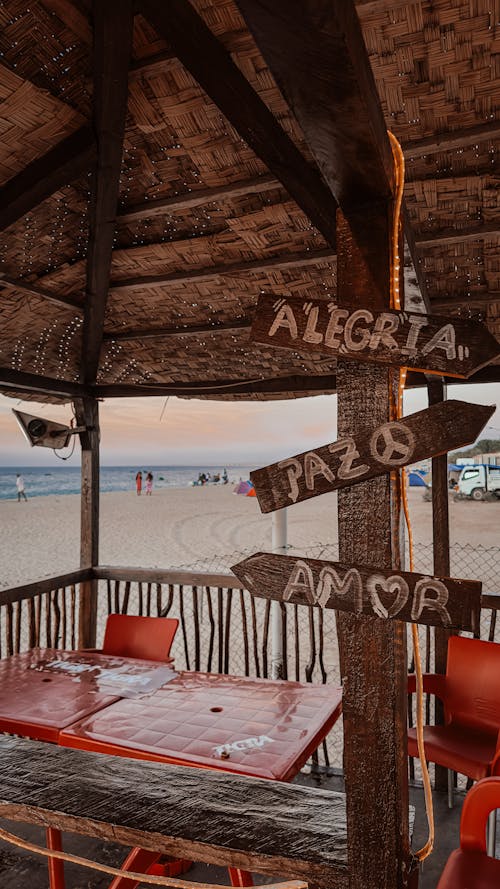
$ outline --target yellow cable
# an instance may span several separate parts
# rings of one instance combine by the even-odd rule
[[[428,840],[420,850],[414,854],[421,862],[431,854],[434,844],[435,831],[431,783],[425,755],[423,725],[424,721],[423,684],[420,649],[417,624],[412,624],[412,634],[416,679],[416,701],[417,745],[422,771],[425,802],[428,824]],[[388,130],[395,165],[396,179],[396,192],[391,243],[391,308],[401,309],[399,282],[400,263],[399,248],[400,215],[404,186],[404,157],[400,144],[394,135]],[[402,469],[399,490],[408,532],[409,552],[409,570],[414,571],[414,557],[413,536],[410,519],[407,492],[407,483],[406,470]],[[399,378],[397,406],[397,419],[403,417],[403,395],[408,368],[401,368]]]
[[[113,876],[118,876],[137,881],[142,884],[170,887],[174,889],[226,889],[222,884],[209,884],[134,872],[104,865],[89,859],[61,851],[51,850],[25,840],[0,828],[0,839],[13,845],[46,857],[69,862]],[[294,881],[289,881],[265,886],[265,889],[307,889],[308,884],[303,881]]]

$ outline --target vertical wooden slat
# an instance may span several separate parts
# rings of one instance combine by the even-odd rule
[[[143,616],[144,611],[143,604],[143,586],[142,582],[138,582],[138,610],[139,616]],[[126,612],[128,608],[128,596],[127,598],[127,605]],[[127,595],[127,588],[126,590],[126,597]],[[129,589],[130,591],[130,584]]]
[[[146,599],[146,615],[151,617],[152,588],[152,584],[148,582],[147,586]]]
[[[223,592],[222,588],[218,588],[217,595],[218,636],[218,672],[223,673],[223,648],[224,644],[223,629]]]
[[[200,629],[199,606],[198,588],[193,585],[192,592],[193,618],[195,656],[195,671],[199,671],[201,663],[200,656]]]
[[[107,612],[108,615],[112,613],[112,597],[111,580],[108,579],[106,582],[106,590]]]
[[[35,647],[40,646],[41,628],[42,599],[42,595],[38,595],[36,598],[35,623]]]
[[[407,679],[405,634],[401,623],[338,613],[337,626],[341,641],[341,674],[344,680],[343,712],[344,718],[344,765],[349,843],[348,858],[350,885],[353,889],[398,889],[406,885],[410,866],[408,808],[406,693]],[[339,211],[337,218],[338,244],[338,305],[354,301],[364,308],[383,309],[389,307],[389,208],[373,205],[362,213],[350,214],[348,222]],[[390,475],[386,475],[339,492],[339,559],[343,564],[364,563],[383,568],[398,567],[399,527],[393,528]],[[338,438],[348,437],[363,427],[374,428],[394,418],[396,383],[394,371],[339,360],[337,371],[338,415]]]
[[[223,671],[226,675],[229,671],[230,645],[231,620],[232,614],[232,599],[233,593],[232,589],[226,589],[226,608],[225,615],[224,638],[224,669]]]
[[[293,606],[294,620],[294,643],[295,665],[295,681],[300,681],[300,642],[299,619],[298,605],[294,604]]]
[[[309,606],[308,611],[309,637],[309,659],[305,669],[306,682],[311,682],[316,660],[316,641],[314,621],[314,609]]]
[[[121,605],[121,614],[128,614],[128,609],[130,596],[131,582],[127,580],[124,585],[124,594],[123,599]],[[138,585],[140,589],[140,600],[142,605],[142,584],[139,583]],[[142,614],[142,607],[139,611],[139,614]]]
[[[269,678],[268,658],[268,645],[271,616],[271,602],[266,600],[265,607],[263,624],[262,645],[262,676],[265,678]]]
[[[120,613],[120,581],[117,579],[114,583],[114,613]]]
[[[186,667],[187,671],[191,669],[190,664],[188,640],[184,608],[184,595],[183,586],[179,584],[179,613],[182,633]]]
[[[59,597],[59,590],[55,589],[52,594],[52,610],[54,621],[54,627],[53,631],[52,644],[54,648],[59,647],[60,620],[61,614],[60,615]]]
[[[62,593],[62,616],[61,639],[61,644],[63,649],[66,649],[67,641],[67,588],[63,588]]]
[[[260,679],[261,674],[258,650],[258,638],[257,619],[256,612],[255,599],[252,595],[250,598],[251,615],[252,619],[252,631],[253,651],[256,677]]]
[[[245,599],[245,594],[243,590],[240,590],[240,602],[242,626],[243,647],[244,655],[244,672],[247,677],[249,674],[249,655],[248,632],[248,626]]]
[[[14,627],[15,625],[14,634],[14,647],[15,653],[19,653],[21,645],[21,633],[22,611],[23,602],[18,602],[15,604]]]
[[[75,585],[72,585],[70,589],[70,615],[71,637],[71,649],[75,651],[76,645],[76,590]]]
[[[34,648],[36,643],[36,635],[35,612],[35,604],[33,598],[30,598],[27,603],[28,613],[29,632],[28,637],[28,643],[30,649]]]
[[[287,608],[284,603],[280,603],[282,630],[282,676],[283,680],[288,680],[288,647],[287,624]]]
[[[207,672],[211,672],[212,668],[212,662],[214,646],[215,632],[215,623],[213,610],[213,606],[210,587],[206,587],[207,601],[210,630],[207,660]]]
[[[6,608],[6,643],[7,653],[9,657],[14,653],[13,640],[13,607],[12,603],[7,603]]]
[[[52,626],[51,619],[52,615],[51,602],[51,592],[46,592],[43,597],[45,605],[45,620],[46,640],[46,644],[48,648],[52,647]]]

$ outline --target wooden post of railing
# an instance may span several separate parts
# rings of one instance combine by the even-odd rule
[[[448,457],[446,452],[432,459],[432,503],[433,525],[433,566],[434,574],[438,576],[450,576],[449,519]],[[443,628],[434,628],[434,661],[435,673],[446,673],[447,646],[450,632]],[[437,376],[427,376],[428,399],[429,405],[441,403],[446,400],[446,387],[442,378]],[[436,789],[445,791],[447,787],[447,771],[444,767],[435,766],[435,783]],[[444,716],[443,706],[440,700],[436,698],[434,715],[436,725],[443,724]]]
[[[284,674],[283,665],[283,620],[282,616],[281,603],[277,602],[271,602],[271,679],[282,679]],[[287,543],[287,508],[272,513],[272,549],[273,553],[285,554]]]
[[[86,398],[75,400],[75,409],[78,425],[86,426],[86,431],[80,435],[82,449],[81,462],[81,533],[80,566],[87,569],[97,565],[99,553],[99,424],[98,401],[93,398]],[[79,637],[79,647],[92,647],[96,644],[97,580],[93,579],[80,584]]]
[[[339,613],[337,619],[343,683],[344,763],[347,804],[350,886],[359,889],[400,889],[408,884],[410,855],[409,848],[407,755],[406,652],[404,626],[401,622],[380,620]],[[357,304],[365,310],[382,310],[389,306],[389,229],[390,207],[373,205],[346,219],[339,210],[337,217],[337,244],[338,304]],[[339,526],[339,561],[346,565],[359,563],[389,569],[398,565],[399,528],[394,526],[391,499],[391,478],[388,472],[380,477],[339,491],[338,500]],[[397,394],[397,371],[339,359],[337,371],[338,413],[338,439],[347,438],[365,428],[369,430],[395,419],[395,406]],[[360,318],[358,337],[364,327]],[[386,447],[390,450],[389,434]]]

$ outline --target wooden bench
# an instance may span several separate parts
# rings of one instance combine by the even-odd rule
[[[296,785],[248,778],[210,770],[193,769],[72,750],[45,743],[0,735],[0,817],[63,830],[157,851],[182,858],[243,869],[284,878],[306,879],[310,883],[337,889],[348,889],[345,799],[343,794]]]

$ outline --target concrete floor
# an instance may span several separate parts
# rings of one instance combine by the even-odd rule
[[[464,794],[456,793],[456,802],[453,810],[448,810],[446,794],[434,792],[434,801],[436,832],[435,851],[422,867],[419,882],[419,889],[435,889],[444,864],[449,854],[458,844],[460,811]],[[4,889],[47,889],[48,884],[46,860],[38,856],[32,855],[0,841],[0,886]],[[118,867],[123,860],[125,851],[122,847],[74,835],[64,834],[64,850]],[[111,879],[102,874],[70,865],[65,865],[66,889],[107,889]],[[411,787],[411,803],[415,808],[415,820],[412,847],[419,849],[427,839],[427,828],[422,790],[418,787]],[[180,878],[228,885],[227,873],[224,869],[201,865],[197,865]],[[0,825],[10,831],[44,845],[44,831],[31,826],[2,821]],[[302,775],[298,779],[300,783],[336,790],[343,790],[341,777]],[[256,882],[265,883],[267,878],[256,875]],[[500,857],[500,843],[496,853]]]

